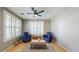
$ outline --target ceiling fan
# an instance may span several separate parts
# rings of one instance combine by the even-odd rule
[[[39,17],[43,16],[39,14],[45,11],[43,10],[39,11],[34,9],[34,7],[31,7],[31,8],[33,12],[34,13],[26,13],[29,14],[34,14],[34,18],[36,16],[41,16]]]

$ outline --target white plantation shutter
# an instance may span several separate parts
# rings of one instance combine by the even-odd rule
[[[21,35],[21,20],[15,16],[6,11],[5,10],[4,17],[5,15],[4,22],[4,41],[7,41],[12,39],[16,37],[17,36]]]
[[[42,21],[28,21],[28,26],[27,27],[29,28],[29,32],[34,35],[42,35],[44,31],[44,22]]]

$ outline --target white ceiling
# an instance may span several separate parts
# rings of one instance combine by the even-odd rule
[[[53,18],[63,11],[64,9],[64,7],[35,7],[35,9],[40,11],[41,10],[45,10],[45,12],[39,14],[43,16],[42,17],[38,16],[36,17],[32,17],[34,16],[30,14],[26,14],[29,12],[33,12],[30,7],[8,7],[9,10],[13,12],[17,15],[24,19],[28,20],[32,19],[30,20],[35,19],[45,19],[43,20],[48,19],[49,19]],[[21,15],[20,13],[24,13],[26,15]]]

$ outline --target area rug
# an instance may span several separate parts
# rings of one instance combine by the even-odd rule
[[[57,52],[52,48],[51,43],[46,43],[47,45],[47,49],[30,49],[30,43],[29,43],[25,45],[27,46],[20,52]]]

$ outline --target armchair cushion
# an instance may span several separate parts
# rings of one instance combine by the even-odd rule
[[[51,42],[52,40],[53,35],[52,34],[51,32],[47,32],[47,34],[44,34],[43,37],[46,42]]]
[[[23,42],[27,42],[31,41],[31,36],[28,32],[24,32],[22,35],[22,40]]]

